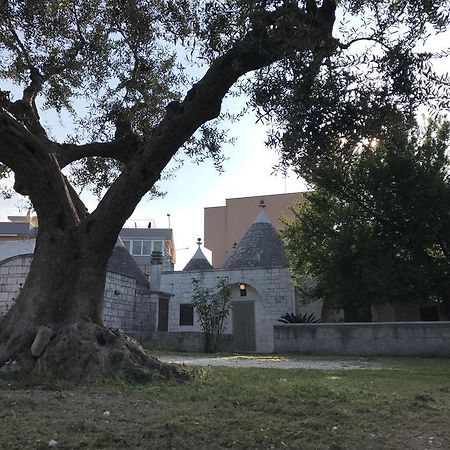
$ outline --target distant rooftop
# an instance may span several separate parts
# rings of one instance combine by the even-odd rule
[[[122,239],[131,238],[135,237],[146,238],[154,240],[160,239],[169,240],[173,240],[173,230],[169,228],[123,228],[119,234]]]
[[[147,286],[149,283],[147,278],[141,270],[136,262],[125,247],[119,238],[114,248],[107,267],[109,271],[125,275],[135,279],[137,283],[143,285]]]
[[[0,222],[0,236],[28,236],[26,237],[32,236],[36,236],[37,228],[33,227],[30,223],[22,222]]]
[[[37,216],[31,216],[31,212],[25,216],[18,216],[12,215],[7,217],[10,222],[17,223],[28,223],[36,227],[38,226],[38,220]]]

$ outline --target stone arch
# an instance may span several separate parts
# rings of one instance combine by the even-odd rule
[[[230,321],[231,331],[233,335],[233,348],[237,351],[259,351],[258,344],[260,341],[260,331],[257,326],[262,313],[262,304],[261,297],[257,289],[244,278],[241,278],[240,281],[230,283],[232,295],[232,311]]]
[[[252,272],[250,271],[240,270],[242,271],[235,271],[225,272],[225,275],[228,279],[230,285],[244,283],[250,286],[257,291],[260,296],[263,294],[263,287],[260,282],[256,279],[250,276],[247,272]]]

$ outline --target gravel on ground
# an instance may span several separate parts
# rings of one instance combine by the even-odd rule
[[[334,360],[330,361],[324,360],[293,359],[284,357],[274,356],[218,356],[210,357],[167,355],[161,355],[157,358],[164,362],[198,366],[221,366],[237,368],[248,368],[252,367],[261,368],[286,369],[307,369],[330,370],[367,369],[382,369],[379,365],[371,362],[356,360]]]

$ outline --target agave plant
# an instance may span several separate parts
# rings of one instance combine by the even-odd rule
[[[305,314],[298,313],[300,314],[288,313],[284,314],[286,315],[281,316],[278,320],[280,322],[289,324],[290,323],[317,323],[321,322],[321,318],[316,318],[312,312],[308,316],[305,312]]]

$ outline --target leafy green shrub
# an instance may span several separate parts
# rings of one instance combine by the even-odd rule
[[[193,278],[192,283],[194,287],[194,293],[192,299],[192,304],[199,318],[205,339],[204,348],[205,353],[215,353],[217,348],[217,343],[223,327],[223,323],[225,319],[229,314],[231,310],[231,289],[227,277],[220,280],[215,288],[201,288],[199,280]]]

